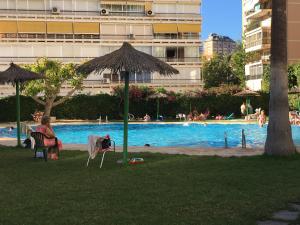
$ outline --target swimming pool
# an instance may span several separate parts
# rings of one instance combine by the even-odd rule
[[[166,124],[157,123],[153,124],[129,124],[129,146],[143,146],[146,144],[150,144],[151,146],[160,147],[166,146],[171,147],[178,147],[182,146],[189,147],[224,147],[224,132],[226,132],[228,136],[228,143],[229,147],[236,147],[241,146],[241,132],[244,128],[248,147],[249,146],[258,147],[262,147],[265,142],[267,130],[266,126],[262,128],[255,124],[208,124],[206,125],[194,123],[184,124]],[[103,136],[109,134],[113,140],[115,140],[117,146],[122,146],[123,142],[123,124],[119,123],[113,123],[109,124],[92,124],[70,125],[57,125],[53,127],[57,135],[64,143],[83,144],[87,143],[87,137],[90,135],[99,135]],[[300,127],[292,126],[293,136],[296,145],[300,146]],[[0,136],[12,137],[16,136],[15,129],[12,133],[2,132],[5,130],[0,128]]]

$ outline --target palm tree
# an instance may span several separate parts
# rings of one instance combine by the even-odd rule
[[[271,67],[270,90],[269,115],[269,121],[267,137],[265,148],[265,153],[269,155],[287,155],[294,154],[296,150],[292,137],[291,130],[291,126],[289,122],[288,86],[287,63],[287,0],[272,0],[272,32],[271,36],[272,40],[271,51]]]

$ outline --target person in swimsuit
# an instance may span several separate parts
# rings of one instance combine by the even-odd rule
[[[260,127],[263,127],[266,122],[266,116],[264,111],[263,109],[258,117],[258,123]]]
[[[41,125],[37,126],[36,131],[42,133],[48,137],[49,138],[44,138],[44,145],[48,147],[52,147],[49,150],[48,157],[52,159],[57,160],[58,159],[57,152],[62,150],[62,142],[56,138],[55,134],[52,127],[50,123],[50,117],[48,116],[43,116],[41,120]]]

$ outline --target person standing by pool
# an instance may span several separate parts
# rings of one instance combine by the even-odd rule
[[[258,117],[258,123],[260,127],[263,127],[266,122],[266,116],[264,110],[261,110],[261,112],[259,116]]]
[[[241,109],[241,113],[244,117],[246,114],[246,106],[245,102],[243,102],[240,108]]]
[[[62,142],[56,138],[56,136],[50,123],[50,117],[48,116],[43,116],[41,120],[41,125],[37,126],[36,131],[42,133],[48,137],[49,138],[44,138],[44,145],[48,147],[51,147],[51,151],[48,153],[50,158],[57,161],[58,157],[57,155],[58,151],[62,150]],[[55,151],[57,152],[54,152]]]

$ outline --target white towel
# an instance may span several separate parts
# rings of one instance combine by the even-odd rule
[[[31,145],[31,149],[34,150],[35,146],[35,139],[32,137],[30,137]]]
[[[98,151],[96,147],[97,140],[102,137],[96,136],[91,135],[89,136],[88,137],[88,151],[91,158],[94,159],[97,155]]]

